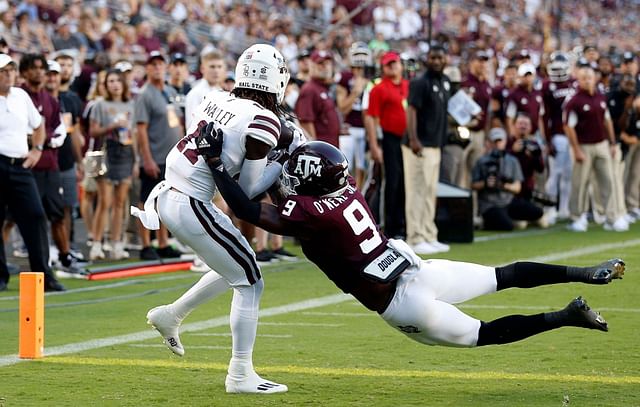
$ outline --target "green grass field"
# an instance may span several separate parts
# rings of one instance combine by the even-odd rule
[[[17,361],[18,342],[17,277],[12,280],[9,291],[0,293],[0,406],[282,406],[411,406],[640,406],[640,274],[640,225],[634,225],[628,233],[610,233],[593,226],[588,234],[567,233],[560,227],[545,231],[518,232],[508,235],[478,234],[484,240],[470,245],[453,245],[451,252],[439,257],[495,265],[526,259],[584,266],[615,257],[623,257],[628,266],[625,278],[606,286],[590,286],[576,283],[528,289],[511,289],[460,305],[469,314],[486,320],[513,313],[531,314],[564,307],[572,298],[582,294],[594,309],[600,310],[611,326],[609,333],[573,328],[558,329],[514,344],[473,349],[431,347],[417,344],[387,326],[380,318],[340,292],[308,261],[265,267],[265,291],[253,362],[262,376],[289,385],[287,394],[268,396],[226,395],[223,384],[230,352],[228,317],[230,292],[195,311],[187,319],[181,336],[187,352],[184,358],[176,357],[162,345],[160,337],[146,325],[145,314],[150,307],[172,301],[199,278],[198,274],[184,272],[101,282],[67,280],[68,293],[46,295],[45,358],[34,361]]]

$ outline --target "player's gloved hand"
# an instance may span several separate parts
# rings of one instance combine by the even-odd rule
[[[292,142],[294,137],[295,130],[289,121],[281,117],[280,120],[280,129],[281,127],[280,135],[278,139],[278,142],[275,148],[279,150],[281,149],[286,150]]]
[[[208,161],[211,159],[217,159],[220,157],[222,150],[224,136],[222,130],[216,127],[215,122],[210,122],[200,128],[199,134],[196,138],[196,144],[199,154],[203,156]]]
[[[283,149],[279,150],[271,150],[267,156],[268,162],[277,162],[281,164],[282,166],[288,160],[290,155],[286,149]]]

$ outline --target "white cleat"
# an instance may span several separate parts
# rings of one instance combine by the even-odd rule
[[[250,376],[241,380],[234,379],[228,375],[226,376],[225,385],[227,393],[240,393],[263,394],[283,393],[288,391],[288,387],[284,384],[280,384],[266,380],[257,375],[257,373],[252,373]]]
[[[179,329],[180,321],[175,316],[168,305],[163,305],[151,309],[147,314],[147,323],[150,325],[160,333],[164,340],[164,344],[175,354],[179,356],[183,356],[185,352],[179,337]]]

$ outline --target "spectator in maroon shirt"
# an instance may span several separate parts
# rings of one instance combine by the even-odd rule
[[[542,119],[544,112],[544,107],[541,94],[534,88],[534,84],[536,77],[536,69],[532,64],[524,63],[519,66],[517,71],[518,75],[519,84],[510,94],[507,99],[506,116],[507,127],[510,137],[516,133],[515,124],[515,119],[518,112],[524,112],[531,118],[532,124],[532,134],[540,131],[544,137],[544,128],[542,124]]]
[[[485,131],[492,94],[492,90],[491,86],[487,80],[488,70],[488,62],[489,58],[487,54],[484,50],[478,50],[473,54],[469,64],[469,72],[466,79],[461,85],[465,90],[481,108],[482,112],[469,123],[468,127],[470,131],[469,138],[470,142],[465,149],[463,158],[465,165],[462,167],[463,173],[460,178],[463,186],[469,187],[471,182],[471,171],[477,160],[484,154]]]
[[[159,51],[161,48],[161,43],[159,38],[154,35],[153,28],[149,22],[143,20],[138,26],[138,35],[137,44],[143,47],[147,54],[153,51]]]
[[[492,118],[490,128],[499,127],[506,127],[506,111],[507,101],[510,94],[515,88],[517,85],[517,66],[514,64],[510,64],[505,68],[501,84],[494,87],[492,93],[491,106]]]
[[[79,273],[80,271],[77,267],[77,260],[70,252],[70,242],[68,236],[68,231],[64,223],[64,215],[63,186],[58,163],[58,150],[63,144],[66,137],[66,128],[60,121],[61,113],[59,102],[44,89],[45,81],[45,75],[48,65],[43,55],[39,54],[26,54],[21,58],[19,70],[24,79],[23,89],[28,93],[36,107],[43,117],[45,124],[46,141],[41,158],[33,169],[33,173],[45,212],[51,223],[51,231],[52,237],[59,251],[59,260],[65,271]]]
[[[337,147],[339,146],[340,122],[336,106],[329,93],[329,89],[333,76],[333,56],[329,51],[317,50],[311,54],[311,80],[303,85],[296,103],[295,111],[302,127],[310,140],[319,140],[327,142]]]
[[[616,153],[615,138],[612,120],[608,109],[605,96],[596,91],[596,78],[594,70],[589,66],[584,66],[579,69],[577,74],[578,90],[565,104],[563,112],[564,128],[573,150],[575,160],[572,178],[572,188],[570,202],[570,214],[573,222],[568,226],[569,230],[580,232],[587,231],[588,223],[586,216],[586,199],[589,183],[593,181],[595,190],[599,192],[600,202],[606,210],[606,217],[605,230],[622,231],[627,231],[629,226],[624,217],[624,213],[617,213],[616,206],[613,200],[612,187],[613,183],[612,158]]]

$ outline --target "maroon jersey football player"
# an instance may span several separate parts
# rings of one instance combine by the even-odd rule
[[[464,313],[453,305],[485,294],[512,287],[532,287],[541,285],[577,281],[594,284],[605,284],[624,274],[624,262],[617,258],[592,267],[575,267],[523,262],[495,268],[476,264],[441,260],[422,260],[402,241],[386,238],[376,226],[364,199],[349,176],[347,162],[342,152],[328,143],[313,141],[301,145],[284,161],[281,180],[284,197],[277,205],[250,201],[225,170],[216,147],[223,136],[216,132],[199,136],[200,154],[205,156],[221,194],[238,217],[273,233],[298,237],[306,257],[314,263],[343,291],[352,295],[366,307],[379,313],[388,324],[415,340],[424,344],[466,347],[508,343],[563,326],[574,326],[607,331],[607,323],[599,314],[590,309],[581,297],[574,299],[563,310],[526,316],[512,315],[488,322],[478,320]]]

